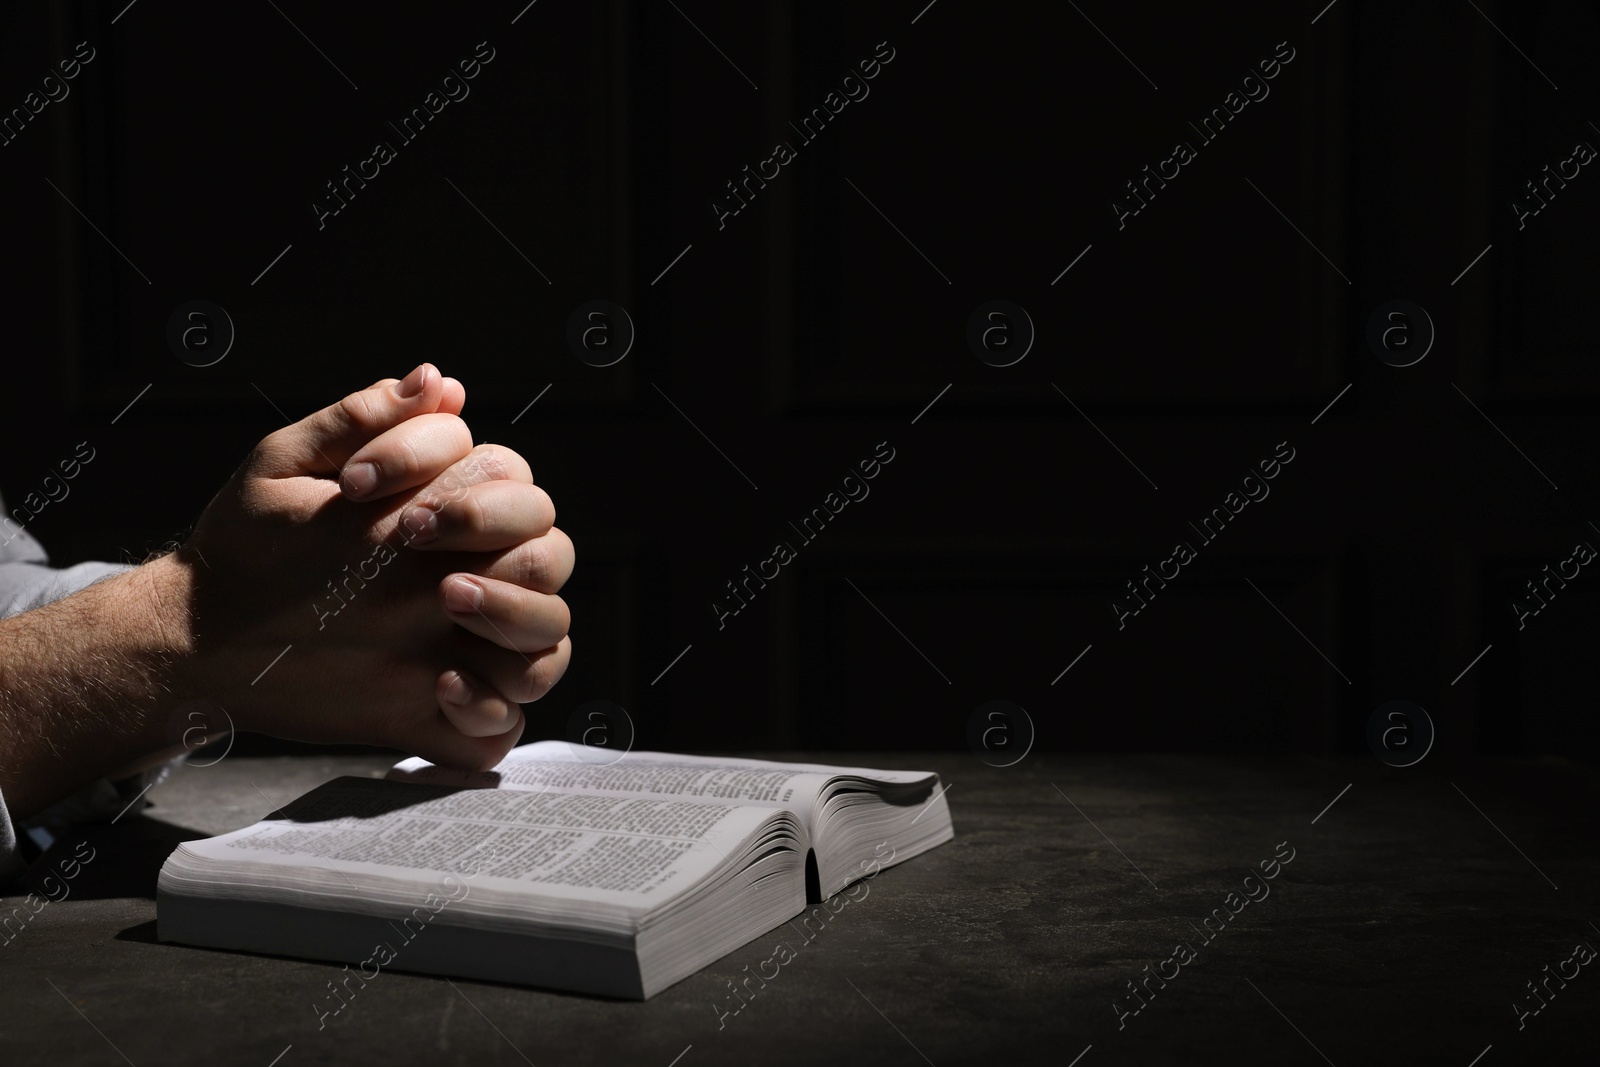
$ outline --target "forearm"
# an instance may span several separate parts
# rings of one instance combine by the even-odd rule
[[[188,692],[193,645],[188,613],[193,580],[189,565],[177,556],[166,556],[29,612],[0,621],[0,785],[12,814],[19,817],[37,811],[88,783],[173,744],[166,721],[177,704],[196,695]]]

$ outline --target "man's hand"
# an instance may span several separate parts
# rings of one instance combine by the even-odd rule
[[[459,413],[465,398],[460,384],[424,364],[401,381],[386,379],[265,438],[205,510],[191,540],[178,551],[51,605],[0,623],[0,787],[18,815],[168,743],[163,724],[170,709],[195,699],[221,705],[239,728],[310,741],[383,744],[453,766],[480,770],[496,764],[516,742],[524,724],[518,703],[539,699],[559,680],[570,658],[567,606],[556,594],[574,567],[572,542],[553,525],[554,508],[520,455],[499,445],[474,446]]]
[[[449,765],[480,769],[497,763],[519,738],[523,720],[517,703],[541,698],[563,673],[570,655],[567,607],[555,594],[573,569],[573,545],[553,524],[555,508],[519,455],[498,445],[475,448],[460,417],[458,390],[426,364],[400,383],[381,382],[266,438],[207,509],[193,535],[191,622],[204,689],[240,691],[231,704],[217,696],[242,728],[301,740],[385,743]]]

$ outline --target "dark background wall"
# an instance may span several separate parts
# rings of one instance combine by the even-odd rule
[[[0,41],[0,107],[13,108],[82,40],[96,58],[0,151],[7,224],[1,488],[13,506],[84,439],[98,457],[29,527],[61,560],[137,558],[184,530],[255,439],[351,390],[429,359],[466,383],[474,433],[522,450],[578,547],[571,672],[531,714],[530,737],[558,735],[574,707],[602,698],[627,708],[646,748],[964,747],[973,711],[994,698],[1025,707],[1043,748],[1321,751],[1359,750],[1372,709],[1397,697],[1428,709],[1441,751],[1598,753],[1589,666],[1600,630],[1600,582],[1583,571],[1521,630],[1510,604],[1523,583],[1600,537],[1594,491],[1596,210],[1588,166],[1520,229],[1510,201],[1581,139],[1599,146],[1590,49],[1597,16],[1574,2],[1120,6],[646,3],[509,2],[403,10],[258,3],[47,4],[13,8]],[[589,366],[565,339],[574,308],[596,298],[625,307],[638,336],[620,364]],[[168,317],[196,298],[225,307],[237,337],[221,363],[190,367],[167,344]],[[1398,298],[1425,307],[1436,337],[1421,363],[1388,366],[1366,342],[1373,309]],[[1021,362],[992,367],[968,346],[969,317],[996,298],[1024,307],[1037,335]],[[790,529],[883,441],[895,459],[809,544]],[[389,128],[486,40],[495,58],[407,145]],[[1210,545],[1190,530],[1283,441],[1295,457]],[[1181,540],[1199,556],[1120,629],[1111,601]],[[861,59],[894,55],[809,145],[793,129]],[[712,602],[781,540],[798,556],[721,627]],[[1260,63],[1294,56],[1210,144],[1191,129]],[[1120,226],[1111,202],[1182,139],[1197,156]],[[384,139],[397,157],[320,227],[313,203]],[[721,225],[712,203],[785,140],[797,156]]]

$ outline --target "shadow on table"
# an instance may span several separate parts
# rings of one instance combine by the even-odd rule
[[[155,898],[157,877],[164,861],[179,844],[210,835],[145,816],[130,816],[115,824],[82,824],[63,831],[18,880],[18,892],[33,892],[50,899]]]

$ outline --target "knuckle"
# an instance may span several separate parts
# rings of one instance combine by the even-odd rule
[[[423,469],[425,461],[416,441],[410,435],[401,435],[394,440],[394,448],[393,465],[395,469],[409,473]]]
[[[552,527],[548,534],[525,541],[517,547],[511,559],[513,576],[511,580],[525,588],[551,594],[555,593],[567,582],[573,567],[573,552],[570,540],[562,531]]]
[[[474,463],[482,478],[512,480],[532,484],[532,474],[526,460],[515,450],[503,445],[492,443],[485,443],[474,449]]]
[[[290,437],[285,429],[279,429],[263,437],[248,453],[242,465],[243,470],[253,472],[275,465],[279,458],[291,450]]]
[[[513,698],[519,703],[537,700],[545,694],[553,685],[539,660],[534,660],[522,670],[519,680],[518,691]]]
[[[376,426],[378,421],[377,413],[374,411],[370,395],[366,390],[350,394],[343,398],[338,405],[341,414],[347,422],[361,429],[370,429]]]
[[[531,589],[544,590],[549,588],[555,575],[552,556],[547,547],[541,544],[539,540],[524,542],[520,549],[518,565],[519,584]]]
[[[470,455],[467,472],[475,480],[496,480],[508,478],[508,470],[503,452],[509,451],[502,446],[491,444],[485,444],[474,447]]]
[[[458,500],[448,504],[441,510],[445,512],[453,512],[454,525],[467,533],[480,533],[488,528],[490,520],[487,508],[482,498],[478,494],[464,493]]]

